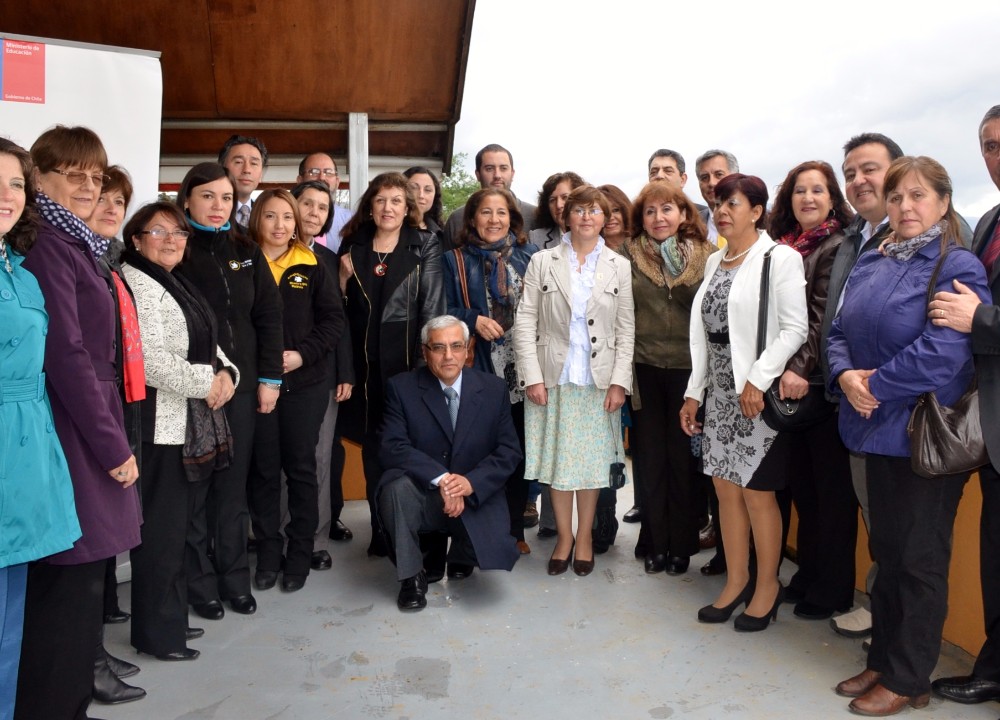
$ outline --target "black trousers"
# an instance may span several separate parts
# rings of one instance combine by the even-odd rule
[[[247,595],[251,592],[249,567],[246,548],[249,524],[247,501],[247,477],[257,412],[257,397],[255,392],[236,393],[225,409],[234,442],[234,456],[229,468],[215,473],[209,480],[189,484],[190,509],[185,552],[185,570],[187,577],[189,602],[195,604]],[[214,546],[214,563],[208,554],[210,538]]]
[[[691,440],[680,427],[679,415],[691,370],[659,368],[636,362],[635,371],[642,409],[633,412],[633,429],[638,447],[633,453],[633,465],[638,467],[637,474],[641,476],[641,524],[638,544],[645,548],[647,554],[689,557],[699,552],[699,519],[705,510],[695,506],[695,485],[700,482],[691,451]]]
[[[523,518],[528,496],[528,483],[524,478],[525,463],[524,456],[525,440],[524,401],[511,405],[511,415],[518,437],[522,454],[522,458],[505,485],[505,494],[509,512],[510,522],[510,534],[517,540],[524,541],[524,522]]]
[[[980,566],[985,626],[987,638],[979,654],[973,670],[973,676],[1000,683],[1000,475],[995,467],[988,465],[979,470],[982,495],[980,538]]]
[[[881,683],[895,694],[912,696],[930,692],[930,677],[939,657],[944,622],[947,614],[948,578],[954,520],[968,474],[926,480],[912,472],[909,459],[868,454],[866,464],[871,523],[870,549],[880,568],[871,593],[873,630],[867,668],[882,673]]]
[[[315,453],[321,424],[328,404],[329,392],[323,382],[291,392],[283,392],[275,411],[257,418],[248,485],[254,534],[257,541],[258,569],[273,571],[283,569],[287,575],[308,576],[319,515]],[[290,520],[286,526],[287,550],[282,563],[283,539],[281,535],[281,480],[283,470],[286,479]]]
[[[141,528],[141,544],[131,550],[132,581],[131,590],[131,643],[137,650],[153,655],[162,655],[183,650],[186,646],[188,592],[185,571],[185,533],[189,520],[188,480],[183,466],[182,446],[143,443],[144,468],[141,486],[144,522]]]
[[[840,439],[837,414],[832,414],[827,420],[801,432],[789,433],[791,439],[788,471],[789,491],[798,513],[797,548],[798,568],[789,585],[802,593],[806,601],[831,610],[848,610],[853,604],[855,576],[855,557],[858,505],[853,486],[848,451]]]
[[[19,720],[77,720],[87,718],[87,709],[91,701],[94,676],[95,649],[101,638],[106,559],[88,563],[76,565],[52,565],[42,562],[32,563],[29,569],[25,601],[25,615],[14,719]]]
[[[117,590],[118,586],[116,574],[116,568],[117,566],[116,557],[112,557],[106,561],[105,574],[105,583],[103,601],[103,613],[105,616],[115,614],[120,612]]]
[[[452,536],[446,562],[473,566],[478,564],[473,546],[461,518],[451,518],[444,514],[443,501],[439,490],[428,491],[423,489],[408,477],[404,475],[384,485],[379,492],[378,504],[383,526],[394,549],[397,576],[400,581],[415,576],[423,569],[424,559],[420,544],[420,534],[441,533]]]

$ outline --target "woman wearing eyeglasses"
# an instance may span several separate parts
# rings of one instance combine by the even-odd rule
[[[218,347],[216,318],[204,297],[184,276],[173,272],[184,258],[190,232],[186,218],[176,205],[160,201],[140,208],[125,227],[126,248],[122,257],[124,274],[135,295],[144,350],[146,398],[142,405],[143,510],[142,544],[131,552],[132,580],[132,606],[131,643],[138,651],[169,661],[194,660],[200,652],[187,647],[187,640],[203,635],[203,629],[188,629],[187,582],[184,570],[185,540],[189,517],[189,478],[199,480],[199,472],[229,462],[231,437],[221,407],[232,398],[238,378],[237,370]]]
[[[34,564],[29,572],[16,718],[78,718],[91,700],[94,678],[95,652],[101,633],[105,560],[140,543],[140,508],[137,490],[138,466],[126,436],[118,382],[144,389],[136,312],[126,289],[98,263],[110,242],[85,225],[94,213],[106,177],[107,157],[100,139],[88,128],[57,126],[43,133],[32,146],[40,221],[36,244],[22,265],[36,277],[44,295],[49,318],[44,367],[56,432],[67,458],[82,535],[72,548]]]
[[[529,402],[525,407],[526,475],[550,486],[558,538],[547,568],[550,576],[567,572],[574,549],[573,570],[581,576],[590,574],[594,567],[592,528],[600,488],[609,486],[609,465],[624,459],[620,433],[620,410],[631,387],[634,325],[630,262],[607,247],[600,233],[611,208],[604,194],[588,184],[571,191],[563,211],[563,222],[569,227],[557,247],[536,253],[528,264],[521,301],[513,330],[518,373]],[[574,494],[577,507],[577,532],[574,540],[572,525]]]

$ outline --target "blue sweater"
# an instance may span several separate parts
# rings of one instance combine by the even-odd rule
[[[952,405],[965,391],[974,376],[970,335],[934,325],[927,316],[927,288],[940,255],[940,242],[935,238],[906,262],[884,256],[875,249],[862,255],[848,278],[842,307],[831,329],[827,351],[830,365],[830,390],[840,398],[839,428],[845,445],[853,451],[899,457],[910,456],[906,426],[919,394],[934,390],[941,405]],[[952,247],[937,278],[935,291],[954,291],[952,281],[957,278],[985,302],[992,303],[983,265],[970,251]],[[853,369],[877,371],[868,379],[871,392],[880,404],[867,421],[854,410],[838,385],[839,374]]]

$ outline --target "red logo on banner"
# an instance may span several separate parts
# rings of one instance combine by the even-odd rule
[[[45,45],[41,43],[3,39],[3,58],[0,64],[2,71],[2,100],[7,101],[33,103],[45,103]]]

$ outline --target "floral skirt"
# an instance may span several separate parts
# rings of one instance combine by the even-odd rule
[[[621,443],[621,425],[620,410],[610,413],[605,412],[603,404],[607,392],[594,386],[567,384],[549,389],[547,405],[541,406],[525,400],[525,449],[526,459],[525,478],[534,479],[555,489],[568,491],[607,488],[609,483],[609,467],[612,462],[624,462],[624,453]]]

